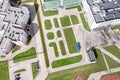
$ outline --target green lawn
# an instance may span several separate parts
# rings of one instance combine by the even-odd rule
[[[120,29],[120,25],[117,25],[111,28],[114,30],[115,29]]]
[[[12,50],[12,53],[14,53],[20,49],[22,47],[18,45],[15,45]]]
[[[79,24],[78,18],[74,15],[72,15],[70,16],[73,24]]]
[[[46,30],[48,30],[52,29],[52,25],[50,20],[45,20],[44,22]]]
[[[108,74],[101,77],[110,76],[116,76],[120,77],[120,72],[116,72],[114,73]]]
[[[49,32],[48,34],[47,32],[47,38],[50,40],[54,39],[54,33],[53,32]]]
[[[80,16],[83,23],[84,28],[89,31],[90,31],[90,29],[87,21],[86,21],[84,16],[83,13],[80,13]]]
[[[62,26],[63,27],[70,26],[71,25],[70,21],[69,16],[63,16],[65,17],[61,17],[60,19]]]
[[[61,71],[49,74],[49,75],[46,80],[73,80],[73,78],[74,78],[76,74],[81,74],[82,75],[87,79],[91,73],[93,73],[101,71],[106,70],[105,62],[104,61],[100,51],[98,49],[97,51],[97,55],[98,55],[96,63],[89,64],[77,67],[66,70]]]
[[[36,51],[34,47],[33,47],[29,49],[28,50],[17,55],[13,58],[14,63],[15,62],[18,62],[31,59],[34,58],[36,58]]]
[[[42,9],[43,15],[47,17],[50,16],[58,15],[58,10],[56,10],[44,11],[43,6],[42,7]],[[42,4],[42,1],[41,0],[40,1],[41,6]]]
[[[68,10],[76,8],[79,10],[77,11],[82,11],[81,7],[80,6],[80,5],[76,6],[70,7],[65,9]]]
[[[49,46],[54,48],[54,53],[57,58],[59,56],[58,51],[58,50],[57,46],[55,42],[51,42],[49,45]]]
[[[118,67],[120,67],[120,63],[117,62],[110,58],[109,56],[105,55],[105,57],[109,66],[110,69]]]
[[[120,51],[117,47],[112,45],[112,46],[105,47],[104,49],[105,49],[109,52],[115,56],[120,59]]]
[[[59,41],[60,48],[62,53],[62,55],[66,55],[66,52],[65,47],[63,41]]]
[[[54,21],[53,19],[55,27],[58,28],[59,26],[57,18],[54,18]]]
[[[4,62],[0,62],[0,80],[9,80],[9,73],[8,66],[8,62],[6,61]]]
[[[36,62],[34,63],[32,63],[32,70],[33,78],[35,78],[39,72],[36,67]]]
[[[62,36],[60,30],[58,30],[57,33],[57,37],[61,38],[60,37]]]
[[[67,65],[73,64],[81,61],[82,60],[82,56],[80,55],[78,56],[76,56],[68,58],[58,60],[54,61],[53,60],[52,67],[53,68],[55,68]]]
[[[64,29],[64,32],[67,43],[68,47],[70,53],[74,53],[77,52],[76,45],[76,41],[72,28],[66,28],[68,29]]]
[[[43,10],[43,15],[47,17],[47,16],[51,16],[58,15],[58,10],[46,11]]]

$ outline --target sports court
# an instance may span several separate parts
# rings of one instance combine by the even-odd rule
[[[74,79],[75,80],[86,80],[85,77],[84,78],[81,74],[77,74]]]

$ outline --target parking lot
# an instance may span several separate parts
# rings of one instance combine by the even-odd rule
[[[32,67],[32,63],[37,62],[37,59],[33,59],[29,60],[16,63],[13,63],[12,59],[10,62],[9,60],[9,70],[10,74],[9,72],[10,78],[10,80],[33,80]]]

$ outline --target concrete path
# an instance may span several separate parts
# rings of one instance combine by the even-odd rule
[[[48,73],[45,62],[44,55],[45,54],[38,54],[37,56],[39,61],[40,67],[40,71],[37,76],[36,76],[34,80],[45,80],[48,75]]]
[[[120,67],[116,68],[115,68],[108,70],[110,71],[107,70],[95,73],[91,74],[88,79],[89,80],[100,80],[100,78],[104,75],[112,73],[119,72],[120,71]]]
[[[39,79],[44,80],[45,80],[48,75],[47,68],[46,69],[45,59],[43,51],[43,47],[42,43],[41,39],[42,40],[40,35],[40,31],[38,30],[37,34],[34,36],[36,36],[35,41],[36,39],[36,46],[37,52],[36,50],[37,54],[37,58],[39,62],[40,68],[41,69],[39,73],[35,78],[34,80],[41,80]],[[37,14],[35,17],[34,23],[37,23],[38,24]],[[38,5],[42,6],[40,4],[40,0],[37,0]],[[40,14],[42,10],[38,10],[39,12]],[[36,29],[39,29],[37,26]],[[38,8],[41,9],[41,8],[42,7]],[[34,27],[34,29],[35,29],[35,28]]]
[[[14,80],[15,79],[14,75],[15,77],[15,72],[19,70],[23,69],[27,70],[25,71],[26,75],[25,73],[26,77],[22,77],[21,76],[22,80],[28,79],[26,80],[33,80],[32,71],[31,64],[39,60],[35,59],[31,59],[29,60],[28,60],[16,63],[13,63],[13,60],[8,61],[9,67],[9,74],[10,80]]]
[[[102,52],[117,62],[120,63],[120,59],[119,59],[106,50],[101,47],[97,47],[100,51],[101,49],[101,53]]]
[[[107,70],[109,70],[110,69],[106,59],[104,54],[102,53],[103,58],[105,62],[106,68],[107,66]]]

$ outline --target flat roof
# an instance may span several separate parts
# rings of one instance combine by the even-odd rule
[[[91,49],[89,52],[88,50],[88,55],[91,62],[94,61],[96,61],[96,57],[93,51]]]
[[[97,23],[103,22],[116,19],[120,19],[120,0],[87,0],[87,2],[89,5],[93,15],[96,22]]]
[[[27,36],[27,34],[23,28],[20,27],[26,27],[25,24],[27,24],[29,17],[29,10],[25,7],[14,7],[10,6],[5,8],[7,9],[4,11],[1,10],[0,14],[0,51],[2,50],[6,50],[12,47],[12,44],[14,44],[13,41],[18,42],[16,41],[20,41],[22,42],[23,40],[23,44],[26,40]],[[5,1],[5,3],[9,3],[7,1],[3,0],[3,4]],[[6,6],[8,5],[0,4],[0,6],[5,6]],[[1,9],[3,8],[0,7],[0,8]]]

